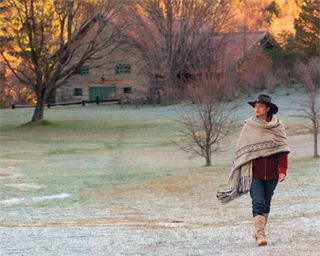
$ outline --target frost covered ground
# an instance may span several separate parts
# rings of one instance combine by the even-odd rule
[[[172,142],[177,139],[177,125],[174,121],[180,106],[151,106],[138,108],[113,106],[59,107],[46,110],[45,117],[50,123],[42,127],[31,127],[24,125],[31,118],[32,109],[1,110],[0,205],[0,255],[157,255],[320,255],[319,239],[320,235],[320,161],[312,158],[312,137],[299,128],[302,120],[293,116],[299,107],[296,102],[305,96],[293,88],[286,91],[277,91],[271,95],[281,110],[278,116],[285,122],[292,152],[289,157],[289,170],[287,181],[278,185],[274,196],[272,211],[267,230],[269,246],[257,249],[252,238],[251,203],[248,195],[226,205],[221,205],[215,198],[216,191],[225,185],[237,136],[243,120],[252,114],[252,110],[246,102],[256,95],[230,103],[239,105],[238,127],[225,143],[225,151],[213,156],[213,167],[203,167],[204,159],[192,158],[178,150]]]

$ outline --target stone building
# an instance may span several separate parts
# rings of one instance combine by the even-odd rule
[[[138,100],[147,101],[150,96],[150,79],[139,69],[143,64],[138,52],[133,54],[132,49],[127,49],[127,51],[124,46],[109,54],[102,52],[100,53],[101,59],[94,63],[90,63],[77,70],[75,75],[72,77],[56,91],[56,102],[68,102],[84,100],[89,100],[93,101],[99,98],[99,100],[119,99],[124,100]],[[229,33],[218,36],[212,41],[221,41],[223,46],[218,52],[216,68],[215,72],[221,75],[227,72],[234,78],[236,82],[244,78],[246,73],[252,73],[253,69],[256,77],[262,76],[269,72],[271,68],[271,58],[269,53],[278,45],[268,32],[262,31],[257,32],[237,33]]]
[[[56,101],[59,102],[73,101],[86,100],[95,101],[99,96],[99,100],[121,99],[125,101],[132,99],[147,99],[149,92],[149,82],[148,78],[139,72],[139,58],[130,53],[126,55],[125,52],[120,51],[104,57],[99,61],[103,62],[98,67],[92,68],[90,64],[84,65],[81,69],[77,70],[75,75],[70,78],[67,83],[56,90]],[[96,63],[91,63],[92,65],[96,65]]]

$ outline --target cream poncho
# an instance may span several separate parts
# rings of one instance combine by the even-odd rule
[[[252,178],[252,160],[256,159],[256,158],[269,156],[281,152],[290,152],[287,142],[287,139],[283,123],[273,114],[272,120],[268,122],[253,117],[245,120],[244,125],[237,143],[233,164],[233,166],[228,179],[229,189],[217,192],[217,198],[223,203],[229,202],[235,198],[246,193],[250,190]]]

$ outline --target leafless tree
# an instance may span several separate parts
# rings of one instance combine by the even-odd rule
[[[210,166],[211,164],[212,154],[221,150],[221,143],[230,132],[231,128],[234,123],[235,108],[227,108],[224,100],[224,89],[227,84],[227,80],[221,78],[217,79],[214,73],[210,72],[201,72],[193,82],[189,84],[187,91],[188,91],[189,98],[193,104],[188,108],[183,108],[177,121],[184,127],[179,132],[180,140],[178,144],[180,148],[186,152],[205,158],[206,166]]]
[[[320,68],[320,57],[316,57],[312,59],[308,64],[298,63],[296,68],[297,72],[297,80],[302,82],[307,95],[307,100],[301,103],[302,108],[300,110],[301,114],[299,116],[311,122],[311,125],[305,126],[308,130],[313,135],[314,141],[314,157],[319,157],[318,150],[318,137],[320,129]]]
[[[126,22],[131,25],[128,28],[129,43],[133,50],[140,53],[144,64],[141,68],[142,72],[150,78],[151,82],[151,95],[156,95],[158,89],[164,90],[164,99],[169,101],[173,91],[184,84],[189,72],[186,63],[189,62],[193,53],[203,50],[212,34],[225,29],[232,13],[231,8],[230,1],[210,0],[135,0],[132,4],[127,6],[127,11],[125,17]]]
[[[116,21],[120,6],[119,2],[113,0],[97,1],[63,0],[56,1],[40,0],[24,0],[20,1],[12,0],[7,0],[7,5],[6,14],[1,16],[2,31],[5,31],[5,36],[10,37],[5,48],[1,48],[1,56],[9,69],[16,77],[20,83],[30,86],[36,95],[37,101],[36,107],[32,119],[32,123],[38,123],[43,120],[44,108],[47,98],[51,91],[57,88],[73,75],[80,68],[85,64],[98,59],[98,53],[103,50],[107,53],[113,50],[118,45],[120,32],[116,25]]]

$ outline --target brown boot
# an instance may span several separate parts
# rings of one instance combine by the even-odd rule
[[[270,215],[265,213],[264,215],[265,219],[265,227],[266,227],[268,220],[268,216]]]
[[[258,246],[262,246],[267,245],[267,241],[265,237],[265,225],[266,221],[265,216],[261,215],[258,215],[254,217],[254,225],[255,229],[256,245]]]
[[[264,215],[263,215],[265,219],[265,225],[264,226],[266,230],[267,221],[268,223],[268,218],[269,214],[264,213]],[[252,235],[253,238],[256,238],[255,231]]]

